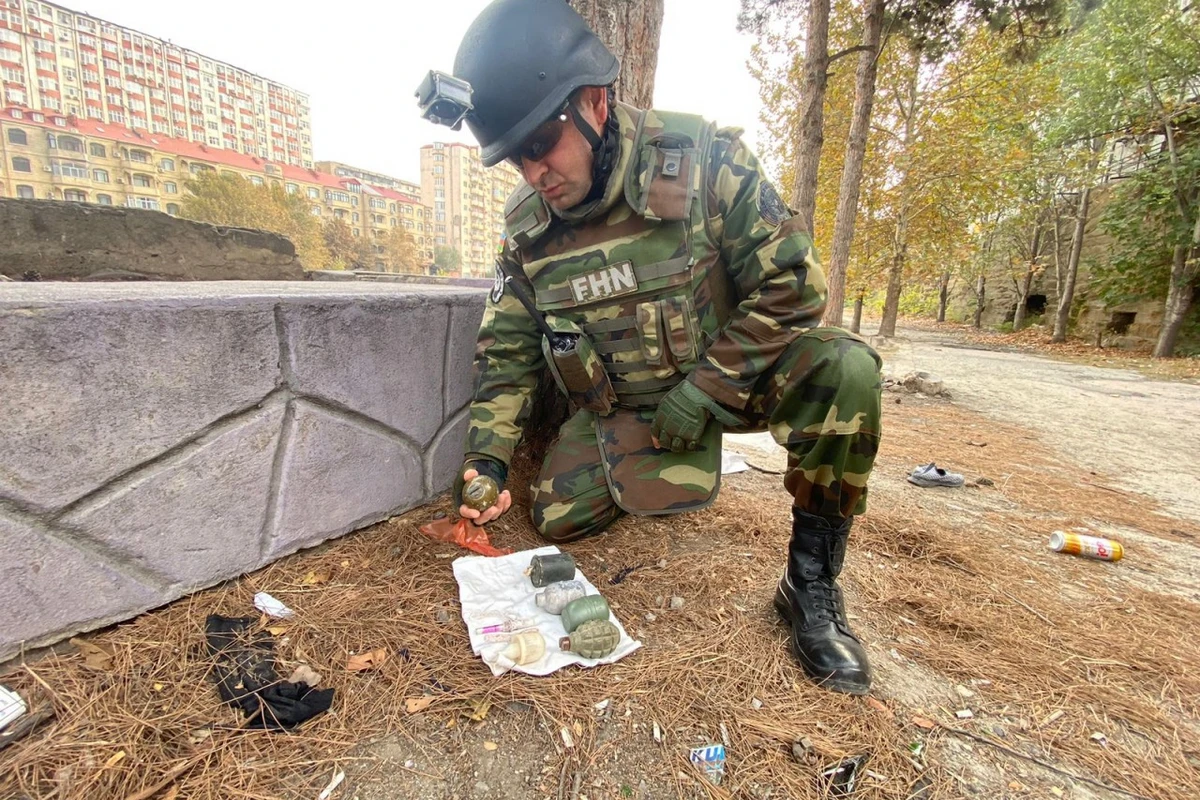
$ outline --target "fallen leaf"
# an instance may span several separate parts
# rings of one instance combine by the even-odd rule
[[[154,691],[159,692],[164,689],[164,684],[156,682],[153,686]]]
[[[307,665],[300,664],[288,678],[288,682],[295,683],[303,683],[312,688],[316,688],[320,683],[321,679],[321,675]]]
[[[583,729],[582,725],[579,721],[575,721],[572,725],[573,730],[576,736],[582,737],[583,733]]]
[[[302,585],[312,586],[319,585],[326,583],[330,580],[331,576],[328,569],[309,571],[302,580]]]
[[[120,750],[108,759],[105,763],[102,768],[106,769],[116,765],[118,763],[125,758],[126,754],[125,750]]]
[[[341,567],[346,568],[350,566],[350,564],[349,560],[343,560],[340,565]]]
[[[888,715],[889,717],[893,715],[890,709],[883,702],[876,698],[872,697],[868,697],[866,703],[872,708],[881,713]]]
[[[930,719],[919,716],[914,716],[911,721],[915,725],[920,728],[927,730],[931,730],[937,727],[937,723]]]
[[[368,651],[350,656],[345,667],[347,671],[361,671],[373,669],[379,667],[387,660],[388,656],[386,648],[380,647]]]
[[[485,741],[483,745],[484,749],[490,751],[494,751],[498,748],[498,744],[494,742],[490,741]]]
[[[280,636],[284,634],[288,631],[288,628],[283,626],[268,626],[267,631],[273,636]]]
[[[193,745],[197,745],[201,744],[213,735],[213,731],[208,728],[198,728],[193,730],[189,734],[189,739]]]
[[[470,712],[466,712],[466,716],[473,721],[480,722],[485,719],[492,705],[491,701],[484,699],[469,699],[467,701],[471,708]]]
[[[434,701],[434,696],[426,696],[406,698],[405,705],[407,713],[412,714],[418,713],[428,707]]]
[[[70,643],[75,645],[83,655],[85,664],[89,668],[106,671],[110,671],[114,668],[112,661],[114,654],[111,649],[77,638],[71,638]]]

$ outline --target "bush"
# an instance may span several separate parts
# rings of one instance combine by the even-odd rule
[[[1006,321],[997,326],[997,330],[1001,333],[1005,333],[1005,334],[1013,332],[1013,321]]]

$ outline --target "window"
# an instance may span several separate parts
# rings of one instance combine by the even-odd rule
[[[166,212],[173,216],[179,216],[180,208],[177,204],[171,203],[166,204]]]
[[[128,157],[130,161],[141,163],[150,163],[151,161],[149,154],[144,151],[136,150],[130,150],[128,153]]]
[[[35,199],[35,193],[33,187],[26,185],[19,185],[17,188],[17,196],[22,199]]]
[[[287,194],[292,195],[296,194],[299,188],[297,184],[293,183],[285,183],[285,190]]]
[[[68,162],[52,163],[52,170],[53,174],[65,177],[81,179],[87,179],[89,175],[86,165]]]
[[[263,186],[264,182],[263,178],[259,176],[250,176],[250,181],[253,185],[258,186]]]
[[[166,171],[175,171],[175,163],[173,159],[167,158],[163,158],[160,162],[160,168]]]
[[[106,157],[106,150],[104,145],[99,143],[91,143],[89,146],[89,151],[92,156],[102,157]]]
[[[86,202],[86,195],[84,192],[77,190],[64,190],[64,200],[72,202]]]
[[[157,200],[152,197],[138,197],[130,198],[127,203],[128,206],[149,210],[159,210],[159,204]]]
[[[108,171],[101,169],[95,169],[93,172],[93,181],[100,183],[108,183],[110,179]]]
[[[26,132],[24,130],[15,128],[9,128],[7,137],[10,144],[26,145],[28,144]]]
[[[112,205],[112,199],[110,195],[104,194],[98,194],[96,197],[96,202],[101,205]]]
[[[320,193],[318,189],[311,187],[307,187],[307,196],[311,199],[315,199],[319,198]]]
[[[60,136],[58,139],[58,148],[65,151],[79,153],[83,154],[84,150],[82,141],[69,136]]]
[[[132,182],[134,186],[148,188],[153,185],[149,176],[136,173],[132,175]]]
[[[28,158],[14,157],[12,159],[12,169],[16,172],[32,172],[30,161]]]
[[[168,181],[163,183],[163,191],[166,193],[174,194],[178,193],[178,188],[175,182]]]

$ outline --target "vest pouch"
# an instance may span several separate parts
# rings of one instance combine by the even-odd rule
[[[660,301],[666,345],[681,371],[688,372],[688,368],[696,362],[698,351],[698,326],[691,296],[667,297]]]
[[[669,347],[664,336],[660,303],[656,301],[648,301],[637,304],[637,332],[642,356],[656,378],[668,378],[676,372],[667,355]]]
[[[544,335],[542,341],[543,354],[559,389],[578,407],[602,415],[609,414],[617,400],[615,391],[590,338],[580,331],[560,332],[553,343]]]

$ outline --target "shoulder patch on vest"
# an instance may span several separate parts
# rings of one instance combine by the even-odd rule
[[[495,280],[490,295],[490,299],[493,304],[499,303],[502,298],[505,290],[506,278],[498,263],[495,266]]]
[[[759,213],[764,220],[772,225],[777,226],[792,216],[771,182],[763,177],[760,181],[758,200]]]

